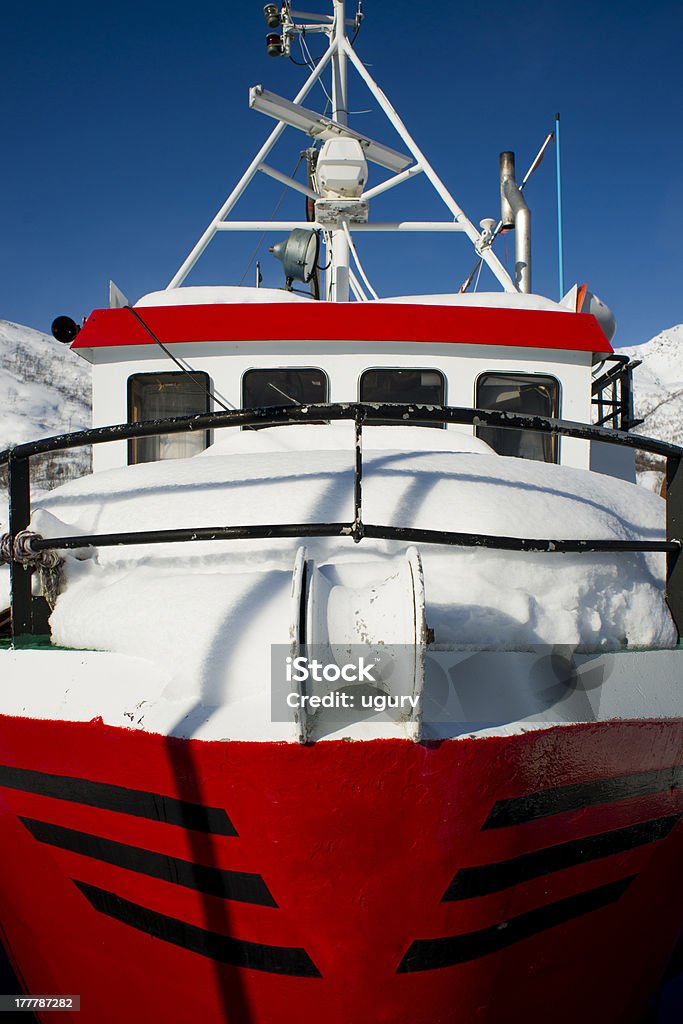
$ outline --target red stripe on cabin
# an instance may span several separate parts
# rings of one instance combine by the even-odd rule
[[[612,349],[594,316],[541,310],[430,305],[353,303],[343,304],[321,302],[308,305],[287,303],[225,304],[142,307],[136,311],[164,344],[237,341],[347,341],[412,342],[487,345],[610,353]],[[127,308],[94,310],[71,347],[79,349],[153,344],[152,339]]]

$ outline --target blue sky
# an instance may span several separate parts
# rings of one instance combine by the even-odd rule
[[[46,330],[60,312],[79,318],[106,303],[109,277],[132,299],[167,284],[274,123],[247,108],[247,86],[257,83],[292,97],[305,77],[305,69],[265,56],[262,3],[201,0],[180,6],[119,0],[114,5],[68,0],[8,6],[3,13],[3,179],[0,233],[0,317]],[[476,4],[364,0],[365,20],[356,48],[470,219],[498,216],[498,153],[515,149],[520,178],[561,111],[566,285],[584,281],[616,311],[619,344],[634,344],[683,319],[680,252],[682,137],[680,128],[683,21],[679,2],[572,3]],[[473,265],[473,253],[462,237],[375,236],[358,240],[365,267],[380,295],[456,290]],[[557,298],[554,148],[526,189],[534,218],[534,289]],[[186,283],[237,284],[244,274],[258,236],[219,236]],[[371,218],[439,219],[444,209],[420,178],[374,202]],[[376,104],[354,76],[350,97],[357,128],[399,148],[391,127],[377,115]],[[239,218],[269,218],[283,188],[263,176],[234,212]],[[269,162],[290,174],[307,137],[289,128]],[[266,285],[281,285],[280,268],[266,250],[278,237],[269,235],[260,251]],[[279,214],[302,218],[302,197],[291,194]],[[514,243],[510,235],[497,249],[511,268]],[[318,86],[306,102],[323,110],[326,99]],[[328,0],[302,0],[302,7],[325,12]],[[479,288],[497,287],[485,271]],[[311,50],[320,53],[320,40],[311,39]],[[371,167],[371,185],[380,171]]]

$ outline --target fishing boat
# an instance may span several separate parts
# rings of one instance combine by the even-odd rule
[[[630,361],[613,350],[614,317],[595,295],[577,284],[558,302],[532,292],[530,214],[510,151],[500,159],[500,217],[470,222],[353,48],[364,12],[333,0],[331,13],[305,14],[267,3],[268,50],[275,58],[316,36],[326,47],[293,102],[256,85],[249,106],[277,121],[268,139],[168,286],[131,303],[112,285],[109,308],[94,310],[82,326],[59,316],[52,331],[93,367],[93,428],[16,446],[0,455],[9,477],[10,515],[1,550],[11,574],[10,633],[0,646],[0,936],[30,1009],[43,1021],[55,1006],[71,1019],[98,1024],[153,1020],[277,1024],[312,1020],[431,1024],[462,1021],[640,1022],[682,932],[683,774],[683,449],[634,434]],[[472,291],[476,273],[452,293],[379,297],[360,259],[364,235],[429,232],[464,236],[498,291]],[[186,278],[213,237],[232,231],[272,232],[285,288],[187,285]],[[301,221],[235,221],[232,209],[255,177],[265,174],[303,195]],[[443,221],[376,220],[375,199],[422,174],[445,206]],[[93,473],[31,501],[30,459],[92,444]],[[402,141],[396,150],[349,127],[347,95],[350,73],[358,74]],[[286,127],[308,135],[299,178],[265,163]],[[665,500],[635,485],[634,454],[639,448],[668,462]],[[503,230],[515,232],[514,272],[509,275],[493,246]],[[331,109],[322,114],[304,101],[328,72]]]

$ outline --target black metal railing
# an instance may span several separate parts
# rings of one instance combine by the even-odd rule
[[[30,537],[29,546],[31,555],[78,548],[218,540],[328,536],[347,536],[357,543],[368,537],[420,543],[551,553],[584,552],[661,552],[667,555],[666,598],[679,634],[683,637],[683,448],[615,429],[495,410],[389,403],[339,403],[237,410],[94,428],[26,443],[0,453],[0,466],[8,465],[10,508],[9,534],[7,539],[11,576],[12,635],[34,633],[34,600],[31,595],[32,566],[15,555],[15,541],[30,526],[30,459],[39,454],[133,438],[232,427],[274,426],[349,420],[355,423],[354,512],[353,521],[336,523],[262,524],[111,533],[54,538]],[[526,538],[370,524],[362,517],[363,426],[381,419],[399,425],[409,423],[456,424],[530,430],[629,447],[659,456],[667,462],[666,517],[666,541],[625,541],[605,539]]]
[[[628,431],[642,423],[643,419],[635,419],[633,409],[633,370],[642,364],[642,360],[631,360],[629,356],[614,353],[605,360],[614,364],[592,381],[592,404],[596,411],[595,422],[597,426],[609,426]]]

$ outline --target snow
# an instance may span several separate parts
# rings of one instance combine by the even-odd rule
[[[135,307],[150,307],[205,304],[243,304],[312,301],[308,296],[281,289],[234,286],[188,286],[153,292],[143,296],[135,303]],[[571,311],[552,300],[540,295],[498,292],[426,294],[389,297],[376,300],[383,303],[450,306],[470,306],[486,308],[509,308],[552,311],[566,313]]]
[[[474,292],[468,293],[431,294],[387,297],[376,301],[387,303],[436,305],[443,306],[469,306],[485,308],[506,308],[553,311],[563,313],[574,312],[544,296],[534,294],[497,292]]]
[[[90,370],[86,363],[63,345],[41,332],[0,319],[0,407],[2,411],[0,422],[0,449],[46,436],[58,431],[77,430],[90,425]]]
[[[298,539],[103,548],[86,560],[67,557],[66,584],[51,621],[57,644],[145,655],[173,670],[205,683],[228,652],[266,635],[271,643],[288,643],[289,616],[288,595]],[[129,467],[77,480],[46,496],[41,505],[63,525],[37,511],[32,526],[47,535],[266,523],[341,522],[353,519],[352,432],[347,424],[315,427],[283,427],[257,432],[236,431],[209,456]],[[662,537],[662,500],[642,489],[596,474],[473,451],[474,440],[432,428],[368,428],[365,446],[363,504],[365,522],[515,536],[633,539]],[[586,650],[639,646],[666,646],[676,639],[662,592],[663,558],[653,554],[593,555],[532,554],[423,545],[428,615],[437,642],[465,647],[528,648],[540,643],[567,644]],[[377,562],[377,578],[386,575],[384,565],[407,545],[368,539],[358,545],[344,537],[307,539],[306,548],[317,563]],[[411,451],[398,450],[391,436],[398,431],[411,433]],[[302,437],[315,431],[316,452],[301,450]]]
[[[634,397],[635,415],[645,421],[635,430],[639,433],[683,446],[683,324],[679,324],[659,334],[645,344],[618,350],[634,359],[642,360],[642,365],[634,370]]]
[[[84,361],[54,339],[36,330],[0,319],[0,449],[64,431],[81,429],[91,425],[90,369]],[[32,476],[35,497],[41,490],[90,470],[90,455],[86,449],[45,457],[35,461]],[[8,519],[4,469],[0,468],[0,533],[5,532]],[[8,604],[9,569],[0,565],[0,610]]]
[[[15,714],[27,707],[78,717],[98,704],[83,677],[99,695],[104,720],[160,732],[214,739],[296,739],[292,724],[272,722],[270,706],[271,644],[290,645],[292,575],[299,538],[105,548],[66,554],[63,585],[51,622],[54,643],[76,649],[60,664],[61,684],[32,677],[30,692],[6,689],[3,709]],[[215,448],[198,457],[129,467],[75,480],[44,496],[31,525],[45,536],[233,524],[352,520],[353,512],[353,429],[351,423],[226,431]],[[626,539],[662,537],[662,500],[641,488],[596,474],[491,454],[482,442],[455,431],[399,426],[367,428],[364,434],[363,508],[365,522],[506,535]],[[529,554],[422,544],[427,621],[435,634],[435,649],[538,651],[538,645],[566,645],[583,652],[674,645],[677,638],[663,597],[664,558],[650,554],[585,555]],[[338,538],[306,538],[307,557],[355,594],[394,577],[408,545],[390,541]],[[99,681],[115,677],[96,672],[93,651],[110,651],[127,673],[106,693]],[[396,735],[400,725],[372,721],[344,725],[344,736]],[[22,677],[21,651],[7,657],[5,679]]]
[[[642,486],[656,494],[660,494],[661,492],[664,476],[661,472],[650,470],[646,470],[638,473],[638,483]]]
[[[307,296],[281,289],[248,287],[242,286],[188,286],[152,292],[143,296],[135,303],[135,307],[152,307],[211,304],[233,304],[274,303],[312,301]]]

